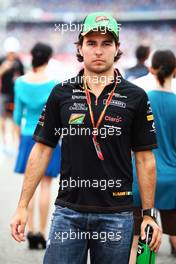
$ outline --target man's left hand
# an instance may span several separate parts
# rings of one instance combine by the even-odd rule
[[[152,251],[155,251],[153,252],[157,253],[161,244],[162,231],[160,227],[158,225],[152,218],[153,217],[148,216],[144,216],[143,219],[143,221],[141,225],[141,238],[142,240],[146,239],[145,228],[148,226],[146,225],[150,225],[153,229],[152,239],[149,245]]]

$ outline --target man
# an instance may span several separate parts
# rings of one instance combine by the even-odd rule
[[[135,66],[130,68],[126,70],[126,74],[125,75],[126,79],[131,80],[147,75],[149,71],[147,65],[146,67],[145,62],[148,58],[150,53],[150,48],[151,47],[147,46],[140,45],[136,50],[136,54],[137,64]]]
[[[150,208],[154,207],[155,180],[155,161],[151,151],[156,145],[154,133],[150,132],[153,119],[152,114],[146,115],[149,106],[147,96],[143,90],[124,80],[118,71],[113,68],[114,63],[121,55],[119,48],[119,28],[115,19],[107,13],[92,13],[86,17],[77,44],[77,56],[79,61],[84,61],[84,68],[76,77],[56,86],[52,91],[35,132],[34,137],[37,142],[34,147],[30,156],[20,199],[16,213],[11,223],[12,236],[19,242],[24,241],[24,233],[28,212],[28,204],[36,188],[47,165],[52,152],[52,148],[56,146],[62,130],[63,139],[62,144],[62,159],[60,185],[48,241],[48,245],[44,259],[45,264],[87,263],[87,252],[90,248],[91,263],[115,263],[128,264],[133,232],[131,150],[135,151],[139,182],[143,204],[143,209],[149,209],[143,212],[145,216],[141,228],[141,234],[145,239],[145,229],[148,223],[153,227],[154,232],[150,247],[157,252],[161,238],[161,232],[150,213]]]
[[[17,77],[24,74],[24,68],[22,63],[18,56],[18,52],[20,47],[19,41],[15,38],[13,37],[9,37],[5,40],[4,45],[4,49],[6,53],[5,57],[0,58],[0,77],[1,81],[0,102],[0,117],[2,117],[2,121],[1,125],[2,131],[2,137],[4,145],[6,145],[5,138],[5,132],[6,120],[8,117],[11,119],[13,111],[14,105],[14,82]]]
[[[10,37],[5,40],[4,45],[4,49],[6,53],[6,57],[0,58],[0,67],[1,87],[1,94],[6,98],[4,111],[7,113],[11,113],[13,110],[13,105],[14,90],[13,92],[14,83],[15,79],[19,76],[24,74],[24,68],[22,63],[18,56],[18,52],[20,47],[19,41],[15,38],[14,37]]]

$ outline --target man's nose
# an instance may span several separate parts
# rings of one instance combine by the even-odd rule
[[[97,47],[96,50],[96,55],[100,56],[101,54],[102,56],[102,51],[101,47]]]

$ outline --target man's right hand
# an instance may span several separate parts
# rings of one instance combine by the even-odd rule
[[[28,210],[25,208],[17,208],[16,212],[13,218],[12,217],[11,226],[11,234],[14,239],[19,242],[25,241],[24,233],[25,231],[25,227],[27,222],[28,216]]]
[[[53,148],[41,143],[36,143],[33,147],[32,149],[28,160],[26,169],[24,177],[23,184],[17,209],[13,218],[11,222],[11,234],[14,239],[19,242],[25,241],[24,232],[25,232],[25,228],[28,218],[28,207],[30,200],[31,200],[38,185],[46,171],[47,167],[53,151]]]

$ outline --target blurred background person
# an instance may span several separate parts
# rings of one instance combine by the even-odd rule
[[[147,65],[146,67],[145,62],[148,58],[150,54],[150,48],[149,46],[145,46],[142,45],[138,46],[135,53],[137,61],[137,64],[133,67],[130,68],[126,70],[125,75],[126,79],[131,80],[141,77],[148,74],[149,71]]]
[[[7,142],[6,130],[7,126],[7,117],[10,121],[12,119],[12,115],[14,107],[14,85],[15,79],[19,76],[24,74],[24,68],[22,63],[18,55],[19,49],[20,49],[20,45],[19,40],[13,37],[9,37],[5,40],[4,45],[4,50],[7,56],[0,58],[0,77],[1,81],[0,98],[0,107],[1,127],[2,139],[3,147],[5,151],[9,151],[10,150],[10,146],[9,145],[13,142]],[[11,137],[13,137],[13,132],[10,126],[10,131]]]
[[[155,125],[154,122],[151,131],[156,129],[157,137],[158,149],[153,150],[156,159],[157,171],[157,182],[156,189],[155,206],[160,212],[163,233],[170,236],[169,240],[170,242],[172,255],[176,257],[176,121],[176,96],[173,92],[171,84],[176,68],[176,58],[173,52],[169,50],[157,50],[152,57],[152,72],[154,75],[156,81],[156,85],[148,93],[149,98],[155,119]],[[140,225],[142,220],[141,213],[141,203],[137,184],[136,173],[134,170],[134,183],[133,187],[134,197],[134,203],[135,207],[134,212],[135,232],[135,236],[133,244],[130,264],[136,264],[136,257],[138,237],[140,233]],[[150,109],[148,113],[150,117]]]
[[[56,82],[47,73],[47,65],[52,53],[52,48],[48,45],[42,43],[38,43],[31,49],[32,61],[32,70],[17,79],[15,83],[15,105],[13,119],[14,117],[15,127],[17,132],[20,136],[19,150],[15,168],[15,172],[24,174],[29,155],[35,142],[33,141],[32,136],[38,121],[44,126],[44,119],[42,115],[40,115],[50,93]],[[60,169],[60,147],[58,144],[54,151],[47,169],[40,184],[39,205],[39,219],[40,223],[39,228],[39,232],[36,232],[34,225],[34,196],[30,203],[29,210],[28,231],[27,238],[29,242],[29,248],[32,249],[46,248],[45,232],[48,216],[51,195],[50,191],[51,181],[53,177],[57,177]]]
[[[157,87],[157,80],[155,76],[155,72],[152,67],[149,67],[149,73],[146,75],[136,79],[132,80],[131,82],[142,88],[147,92],[151,90],[155,87]],[[171,81],[171,87],[174,93],[176,93],[176,70],[175,73]]]

